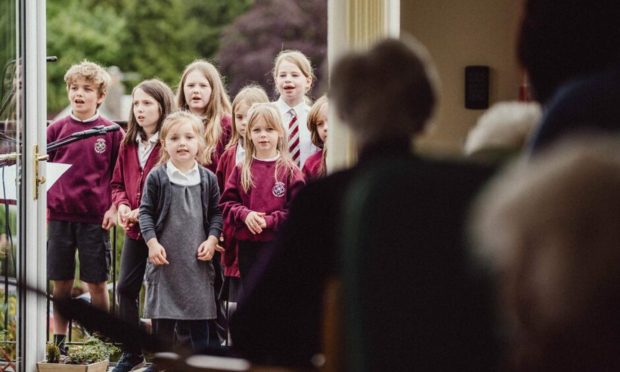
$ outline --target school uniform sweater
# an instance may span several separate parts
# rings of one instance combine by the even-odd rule
[[[224,228],[224,248],[227,249],[223,252],[221,261],[224,267],[224,275],[231,277],[240,277],[240,274],[238,266],[238,248],[236,239],[234,239],[234,234],[227,235],[226,232],[232,230],[225,227]],[[218,165],[216,175],[218,181],[218,185],[222,193],[228,179],[233,172],[238,162],[237,161],[239,150],[239,144],[238,144],[225,150],[220,159]]]
[[[171,198],[172,186],[166,170],[166,165],[164,164],[154,168],[148,175],[143,189],[139,215],[139,223],[142,235],[146,242],[158,236],[162,231],[170,210],[172,197]],[[219,199],[219,192],[216,179],[214,174],[203,167],[199,166],[202,201],[202,209],[205,233],[207,237],[211,235],[219,238],[222,231],[222,215],[218,207],[217,203]]]
[[[220,202],[227,228],[234,228],[234,238],[243,241],[254,241],[267,242],[273,240],[277,231],[287,217],[289,205],[295,196],[305,183],[302,172],[295,166],[290,172],[283,166],[279,167],[277,180],[275,176],[277,160],[266,160],[253,159],[251,166],[251,172],[254,186],[246,193],[241,184],[241,164],[237,165],[228,180]],[[245,220],[250,211],[264,212],[267,227],[259,234],[255,235],[251,233],[245,224]]]
[[[211,164],[207,165],[203,165],[215,174],[216,172],[220,158],[224,152],[226,146],[230,140],[232,133],[232,118],[228,113],[222,116],[220,123],[222,128],[222,132],[219,139],[215,149],[211,156]]]
[[[232,173],[234,169],[237,164],[236,158],[238,144],[225,150],[221,156],[219,160],[216,172],[215,172],[220,190],[222,193],[224,190],[225,185],[226,187],[226,182]]]
[[[111,205],[111,190],[110,183],[124,132],[119,130],[82,139],[59,148],[49,154],[49,162],[71,164],[70,168],[65,172],[49,190],[47,196],[48,220],[101,224],[106,211]],[[109,120],[100,116],[91,121],[83,122],[68,116],[51,124],[47,129],[47,143],[68,137],[74,133],[92,128],[99,125],[109,126],[114,124]]]
[[[159,160],[160,146],[158,142],[150,153],[143,170],[138,157],[138,143],[133,143],[128,145],[121,144],[118,160],[115,167],[111,183],[112,193],[112,200],[116,207],[122,204],[129,206],[132,210],[139,207],[146,178],[150,172]],[[139,224],[135,224],[126,231],[127,236],[135,240],[141,239]]]
[[[302,171],[307,182],[319,178],[319,173],[321,169],[323,156],[323,149],[320,149],[319,151],[313,154],[308,158],[304,164]]]

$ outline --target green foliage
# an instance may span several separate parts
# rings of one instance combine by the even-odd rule
[[[115,346],[113,344],[107,343],[96,337],[91,337],[82,344],[70,347],[68,353],[67,364],[88,364],[108,360],[111,354],[118,353],[119,349]]]
[[[14,105],[11,103],[14,102],[12,96],[14,87],[13,82],[15,66],[16,48],[15,42],[16,38],[15,1],[0,1],[0,70],[0,99],[0,119],[13,118]]]
[[[302,1],[280,0],[264,0],[255,2],[249,11],[236,19],[222,34],[222,45],[218,52],[221,73],[229,78],[228,86],[231,96],[248,83],[258,83],[270,92],[275,91],[271,72],[276,55],[283,49],[296,49],[301,51],[311,60],[318,79],[311,96],[318,97],[321,93],[319,84],[327,54],[327,0],[308,0]]]
[[[158,77],[174,88],[185,65],[198,58],[212,58],[218,49],[222,29],[250,6],[253,0],[166,0],[150,1],[128,0],[83,1],[77,0],[52,0],[48,3],[48,54],[60,56],[59,63],[49,65],[48,112],[55,113],[67,105],[63,75],[69,66],[85,58],[107,66],[116,65],[124,72],[132,72],[132,78],[127,85],[131,87],[143,79]]]
[[[59,61],[48,65],[48,111],[53,113],[59,111],[68,104],[64,74],[70,66],[83,60],[87,59],[106,66],[116,64],[121,51],[125,47],[127,35],[125,19],[117,14],[114,9],[102,3],[89,4],[79,0],[47,1],[47,35],[48,55],[55,55],[59,57]]]
[[[14,361],[16,354],[16,318],[15,320],[16,312],[16,303],[17,303],[15,295],[9,295],[6,303],[2,302],[0,305],[0,346]],[[0,298],[4,300],[4,291],[0,291]],[[5,322],[7,326],[5,328]]]
[[[58,345],[54,344],[53,342],[49,342],[46,346],[46,361],[49,363],[58,363],[60,360],[60,351]]]

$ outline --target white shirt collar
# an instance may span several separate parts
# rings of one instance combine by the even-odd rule
[[[70,117],[74,120],[79,122],[86,123],[92,122],[98,119],[99,115],[99,111],[97,110],[93,116],[85,120],[82,120],[73,114],[73,112],[70,113]]]
[[[309,110],[308,106],[305,101],[305,97],[297,106],[291,107],[284,101],[282,97],[280,97],[275,103],[279,110],[284,113],[288,113],[293,108],[298,116],[301,113]]]
[[[159,140],[159,132],[157,132],[151,136],[148,141],[151,143],[156,144]],[[142,141],[142,137],[140,133],[138,132],[136,136],[136,141],[137,143],[141,143]]]
[[[171,182],[179,185],[186,186],[191,186],[196,185],[200,183],[200,175],[198,167],[198,163],[195,161],[193,166],[188,172],[184,173],[176,167],[174,165],[170,159],[166,164],[166,171],[169,178]]]

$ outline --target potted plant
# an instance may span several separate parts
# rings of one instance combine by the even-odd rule
[[[118,348],[112,344],[106,343],[96,337],[91,337],[80,345],[73,345],[69,348],[67,357],[60,357],[58,346],[51,343],[47,345],[46,354],[46,361],[37,363],[37,368],[38,372],[58,372],[63,371],[86,372],[106,372],[109,364],[109,358],[111,354],[118,352]]]

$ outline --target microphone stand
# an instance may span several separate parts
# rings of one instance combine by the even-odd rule
[[[47,154],[59,148],[82,139],[83,139],[98,135],[103,135],[111,131],[120,130],[120,126],[117,125],[113,128],[109,128],[112,126],[99,126],[89,129],[83,132],[92,131],[87,133],[83,133],[78,132],[58,140],[47,144]]]

